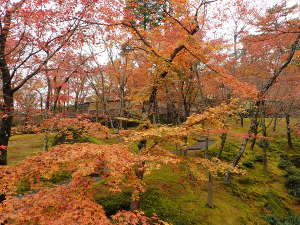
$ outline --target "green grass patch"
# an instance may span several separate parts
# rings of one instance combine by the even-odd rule
[[[177,167],[167,166],[153,172],[145,177],[145,181],[148,191],[143,195],[141,208],[149,215],[155,213],[162,219],[175,225],[190,224],[220,225],[218,224],[231,225],[233,224],[238,225],[251,225],[255,224],[260,225],[265,224],[264,218],[256,216],[260,213],[259,208],[253,207],[253,203],[244,200],[230,191],[231,188],[223,185],[223,178],[215,179],[214,194],[215,209],[211,209],[206,206],[207,192],[205,181],[191,181],[186,166],[184,163]],[[262,208],[264,203],[261,203]]]
[[[54,173],[53,172],[50,176],[50,178],[42,178],[42,181],[46,183],[58,184],[62,184],[68,182],[71,178],[71,173],[70,171],[62,170],[63,171],[58,171]]]
[[[16,193],[19,194],[23,195],[24,194],[27,192],[31,191],[31,185],[29,180],[27,179],[23,179],[19,181],[16,186]]]
[[[8,147],[8,164],[10,165],[14,165],[16,164],[25,158],[32,155],[42,151],[43,145],[43,135],[41,134],[25,134],[21,135],[11,136],[10,141]]]

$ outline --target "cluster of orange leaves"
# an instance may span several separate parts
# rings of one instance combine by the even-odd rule
[[[0,193],[4,193],[8,195],[13,195],[16,191],[16,185],[20,180],[25,179],[29,180],[33,189],[38,189],[43,187],[43,178],[49,178],[54,173],[62,170],[66,170],[71,172],[73,178],[84,177],[90,174],[95,173],[104,178],[112,191],[119,191],[119,185],[125,175],[134,178],[132,174],[132,168],[139,160],[134,154],[130,152],[126,146],[122,145],[100,145],[83,143],[81,144],[66,144],[56,146],[49,151],[38,154],[25,159],[16,166],[4,166],[0,167],[0,177],[2,177],[0,185]],[[137,184],[134,182],[130,182],[130,184]]]
[[[150,139],[159,142],[166,140],[171,141],[178,144],[184,144],[183,140],[189,136],[196,136],[207,135],[211,133],[219,132],[221,133],[227,130],[228,126],[228,121],[244,111],[239,104],[238,99],[232,99],[230,103],[228,104],[223,103],[218,106],[209,108],[201,114],[192,114],[182,125],[174,127],[172,126],[167,126],[151,127],[147,129],[139,131],[125,131],[121,133],[125,138],[126,142],[132,142],[141,140],[146,139]]]
[[[161,142],[167,139],[171,141],[171,139],[175,143],[182,143],[182,139],[183,139],[187,136],[187,132],[184,128],[179,127],[159,126],[161,127],[154,127],[147,130],[141,131],[130,131],[122,132],[121,134],[125,136],[125,141],[129,142],[133,142],[145,139],[148,140],[150,139],[155,141],[156,142]]]
[[[143,154],[149,153],[153,155],[155,151],[159,151],[158,155],[163,155],[163,152],[171,153],[163,150],[157,144],[165,142],[165,141],[177,144],[183,149],[187,147],[186,142],[188,137],[194,137],[207,136],[213,133],[219,133],[228,132],[229,123],[230,119],[235,118],[238,114],[244,112],[239,103],[238,99],[232,99],[230,103],[226,104],[221,104],[218,106],[209,108],[201,114],[192,114],[182,125],[174,127],[172,126],[149,127],[149,129],[143,129],[139,131],[125,131],[120,134],[125,137],[125,141],[129,142],[134,142],[142,140],[151,140],[155,143],[154,147],[149,147],[143,150]],[[190,160],[190,166],[197,168],[196,172],[201,167],[209,171],[214,175],[221,174],[225,174],[229,172],[236,174],[243,174],[244,172],[238,168],[231,165],[216,158],[210,160],[201,158]],[[198,178],[203,179],[204,177],[202,173]]]
[[[102,206],[93,201],[86,190],[86,188],[89,184],[88,180],[81,179],[77,179],[68,184],[63,185],[52,188],[46,188],[34,194],[30,194],[20,198],[15,197],[5,201],[0,207],[0,223],[5,221],[5,225],[14,224],[22,225],[29,224],[52,225],[70,224],[93,225],[111,225],[115,224],[120,225],[139,225],[141,224],[146,225],[150,224],[157,225],[167,225],[167,223],[159,220],[156,216],[150,217],[145,217],[141,211],[121,211],[114,215],[110,221],[106,216]]]
[[[130,224],[143,225],[151,224],[156,225],[167,225],[169,224],[165,222],[158,219],[156,215],[149,217],[145,216],[143,212],[139,211],[127,211],[121,210],[123,211],[119,211],[116,215],[112,216],[113,222],[118,224],[119,225],[132,225]]]
[[[54,117],[45,120],[42,125],[41,128],[42,131],[47,133],[48,132],[56,132],[58,136],[63,135],[67,135],[66,140],[71,140],[75,139],[75,134],[79,136],[87,136],[91,135],[91,136],[100,138],[104,138],[108,137],[109,133],[109,129],[99,123],[96,123],[92,122],[88,119],[82,117],[72,118],[62,117],[58,116],[54,116]]]
[[[211,107],[201,114],[193,114],[189,117],[187,119],[183,126],[188,127],[192,127],[199,126],[203,127],[204,131],[206,126],[208,129],[224,129],[225,126],[226,128],[226,121],[228,121],[228,119],[236,117],[238,114],[243,112],[243,110],[239,104],[239,100],[237,99],[232,99],[230,103],[226,104],[224,103],[219,105],[215,107]]]
[[[5,224],[35,224],[46,225],[50,224],[54,225],[65,224],[89,224],[106,225],[111,224],[105,215],[104,211],[100,205],[90,200],[86,193],[80,189],[80,186],[87,185],[86,182],[80,182],[74,182],[52,188],[46,188],[34,194],[29,194],[22,197],[18,197],[10,198],[0,205],[0,222],[5,222]]]
[[[31,134],[35,133],[39,133],[40,132],[40,128],[37,126],[33,124],[27,124],[25,125],[20,125],[12,128],[12,131],[11,131],[13,135],[26,134],[31,133]]]
[[[203,180],[207,179],[207,178],[199,168],[199,167],[204,169],[208,171],[213,175],[226,175],[229,171],[232,175],[233,174],[245,175],[245,171],[237,167],[232,166],[232,165],[222,161],[221,160],[217,158],[213,158],[210,160],[202,158],[194,158],[190,160],[194,163],[190,163],[189,166],[195,177],[199,180]]]
[[[292,128],[296,135],[296,136],[300,137],[300,127],[296,125],[295,124]]]
[[[138,211],[130,212],[123,211],[118,213],[110,220],[106,217],[102,207],[94,202],[92,196],[92,183],[98,179],[113,192],[121,191],[121,187],[129,187],[138,193],[143,191],[143,182],[136,177],[134,169],[136,164],[144,160],[154,160],[159,159],[155,155],[149,158],[146,154],[142,156],[130,152],[127,146],[118,144],[112,145],[100,145],[83,143],[85,144],[67,144],[59,145],[47,151],[30,157],[22,161],[16,166],[0,166],[0,175],[1,179],[0,188],[0,193],[5,194],[7,199],[0,205],[0,223],[5,221],[6,224],[26,224],[30,223],[43,225],[60,224],[125,224],[166,224],[154,217],[148,218]],[[50,186],[43,181],[52,176],[50,175],[63,170],[69,171],[73,177],[68,183]],[[29,181],[32,192],[24,195],[16,195],[18,182],[25,179]]]

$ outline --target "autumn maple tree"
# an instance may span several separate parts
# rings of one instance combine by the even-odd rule
[[[154,171],[169,166],[185,165],[188,171],[189,181],[207,185],[207,206],[214,209],[214,182],[230,182],[234,174],[243,176],[246,172],[239,167],[248,149],[254,151],[260,146],[264,173],[269,173],[270,144],[273,140],[269,133],[276,132],[278,120],[284,117],[288,150],[295,151],[297,144],[292,138],[300,135],[299,125],[293,119],[299,112],[300,33],[299,6],[280,0],[269,6],[262,5],[260,1],[234,0],[70,0],[0,0],[0,206],[0,224],[150,224],[167,224],[154,214],[150,215],[141,211],[143,194],[147,191],[147,176]],[[9,140],[12,135],[26,133],[39,134],[44,140],[44,151],[27,157],[15,165],[8,165]],[[105,207],[95,201],[96,185],[112,195],[129,189],[130,195],[128,211],[121,208],[108,217]],[[239,149],[230,149],[232,137],[241,142]],[[189,152],[195,143],[199,154],[195,156]],[[215,143],[213,151],[210,147],[210,141]]]
[[[203,168],[208,171],[208,206],[212,208],[214,207],[212,194],[213,190],[213,175],[221,174],[225,175],[229,173],[242,174],[243,171],[234,166],[222,161],[218,158],[209,158],[208,153],[208,137],[213,133],[220,133],[224,132],[224,129],[229,129],[228,123],[230,119],[237,115],[241,110],[237,104],[237,99],[232,99],[229,104],[221,104],[220,106],[208,108],[206,111],[201,114],[193,114],[182,124],[178,126],[169,126],[147,127],[138,131],[125,131],[122,135],[126,136],[126,141],[131,142],[139,142],[138,146],[140,153],[147,156],[149,154],[151,155],[156,154],[159,158],[169,156],[168,158],[172,159],[169,152],[166,151],[159,147],[159,143],[162,143],[166,141],[170,141],[179,145],[182,150],[187,151],[187,140],[191,138],[196,140],[202,136],[206,136],[206,146],[204,150],[204,158],[194,159],[189,161],[191,168]],[[203,179],[203,174],[199,174],[198,179]],[[154,142],[147,147],[147,142]],[[142,163],[140,169],[144,170],[144,166]],[[176,162],[176,158],[171,161]]]
[[[97,180],[103,180],[105,185],[113,192],[119,192],[122,184],[137,190],[143,189],[143,185],[140,180],[136,176],[134,170],[134,165],[140,161],[139,156],[130,152],[126,146],[122,145],[113,145],[103,146],[92,144],[74,144],[72,145],[60,145],[48,151],[36,156],[31,157],[14,167],[5,167],[1,168],[1,177],[3,177],[1,184],[0,191],[6,195],[6,200],[0,205],[0,222],[5,222],[5,224],[24,224],[28,223],[51,224],[66,224],[75,222],[85,224],[126,224],[129,222],[133,224],[139,224],[141,221],[146,224],[151,221],[159,223],[159,219],[155,217],[151,218],[146,217],[140,212],[126,212],[122,211],[113,216],[113,223],[106,216],[101,206],[95,203],[92,198],[92,184]],[[65,181],[68,183],[53,186],[49,188],[49,184],[51,176],[62,169],[70,173],[70,181]],[[13,195],[18,191],[17,184],[25,180],[28,182],[29,189],[33,191],[33,194],[20,197]]]
[[[14,2],[3,0],[0,5],[1,9],[0,52],[0,63],[3,98],[2,106],[0,136],[0,145],[7,146],[11,131],[14,109],[14,95],[20,89],[31,79],[42,71],[48,62],[52,58],[67,45],[71,45],[75,48],[85,35],[78,31],[82,28],[82,20],[92,8],[92,2],[85,1],[73,3],[74,2],[48,1],[29,1],[23,0]],[[2,148],[0,158],[0,164],[3,165],[7,163],[7,151]]]
[[[248,36],[245,40],[246,52],[245,56],[247,57],[249,51],[250,53],[255,49],[255,55],[258,65],[262,63],[264,73],[263,75],[267,77],[265,82],[258,87],[258,92],[254,106],[253,114],[250,127],[248,133],[249,135],[244,138],[240,148],[240,151],[233,163],[234,167],[238,164],[246,149],[247,144],[250,139],[253,139],[253,143],[255,143],[258,126],[258,118],[264,107],[266,97],[268,93],[282,75],[293,59],[298,48],[300,40],[299,28],[297,24],[299,25],[299,19],[290,19],[285,16],[287,12],[291,13],[297,11],[297,7],[287,7],[285,3],[284,3],[268,10],[266,15],[258,17],[256,23],[258,31],[260,34]],[[257,59],[266,57],[270,58],[263,61],[257,60]]]

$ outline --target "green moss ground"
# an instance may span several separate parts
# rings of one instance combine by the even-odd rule
[[[35,154],[42,151],[43,141],[43,135],[39,134],[25,134],[21,135],[11,136],[8,148],[8,161],[9,165],[14,165],[28,156]]]
[[[8,164],[10,165],[14,165],[16,164],[25,158],[32,155],[42,151],[43,149],[43,138],[44,138],[43,134],[24,134],[20,135],[11,136],[8,148]],[[109,144],[115,144],[119,142],[117,139],[99,139],[91,137],[88,137],[87,140],[88,142],[102,145]],[[51,144],[53,141],[53,136],[49,136],[49,144],[51,148]]]

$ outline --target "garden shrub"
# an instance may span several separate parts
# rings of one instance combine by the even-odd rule
[[[288,167],[286,170],[287,174],[286,176],[292,175],[296,176],[300,176],[300,170],[296,168],[293,166],[292,167]]]
[[[298,188],[291,189],[289,190],[289,194],[290,194],[298,198],[300,198],[300,187],[296,187]]]
[[[58,171],[52,174],[51,174],[49,178],[41,177],[41,181],[43,181],[46,185],[47,183],[50,184],[48,183],[55,184],[62,184],[66,183],[71,180],[72,175],[71,177],[71,172],[66,170],[62,170],[64,171]]]
[[[151,216],[154,214],[158,215],[159,218],[170,223],[174,225],[194,225],[199,224],[199,219],[197,215],[193,215],[192,211],[186,211],[175,201],[177,200],[170,199],[166,197],[156,189],[152,188],[146,192],[142,195],[141,200],[141,208],[145,213],[146,216]]]
[[[101,205],[105,211],[107,216],[110,216],[116,214],[118,211],[123,210],[130,210],[130,206],[132,193],[130,192],[123,192],[115,194],[100,198],[95,199],[96,202]]]
[[[30,124],[26,124],[28,125],[18,125],[14,127],[13,126],[11,131],[12,135],[30,134],[35,134],[40,132],[40,130],[36,125]]]
[[[253,160],[255,162],[264,162],[264,156],[262,155],[256,155]]]
[[[290,160],[286,159],[281,159],[278,165],[278,168],[282,169],[286,169],[285,170],[293,165]]]
[[[247,168],[254,168],[255,166],[253,161],[249,160],[244,162],[243,161],[243,166],[245,166]]]
[[[300,216],[289,216],[281,218],[279,218],[273,215],[270,215],[265,217],[266,221],[271,225],[299,225],[300,223]]]
[[[222,156],[222,160],[230,162],[236,157],[236,151],[239,147],[238,145],[228,142],[226,143],[225,144]],[[219,150],[220,149],[217,149],[216,153],[216,155]]]
[[[292,163],[295,167],[300,168],[300,155],[292,155],[291,154],[290,159]]]
[[[292,175],[287,176],[287,180],[285,184],[285,185],[288,189],[288,193],[298,198],[300,198],[300,178],[299,173],[295,173]]]
[[[103,126],[99,123],[92,122],[88,119],[79,117],[77,118],[66,118],[57,116],[50,119],[44,120],[42,127],[43,127],[42,131],[47,134],[50,133],[56,133],[56,134],[52,142],[52,146],[65,143],[78,143],[89,142],[88,136],[91,136],[99,138],[107,138],[109,134],[109,130],[107,127]]]
[[[293,189],[300,188],[300,176],[291,175],[287,177],[287,182],[286,180],[285,186],[289,189]]]
[[[255,184],[256,182],[256,180],[252,178],[247,177],[243,177],[243,178],[238,179],[238,182],[241,184]]]
[[[29,191],[31,191],[31,185],[29,180],[27,179],[22,179],[17,183],[16,188],[16,193],[19,194],[23,195],[25,193]]]
[[[59,184],[63,183],[68,180],[71,179],[71,172],[69,171],[58,171],[60,172],[53,173],[50,178],[49,181],[55,184]]]

